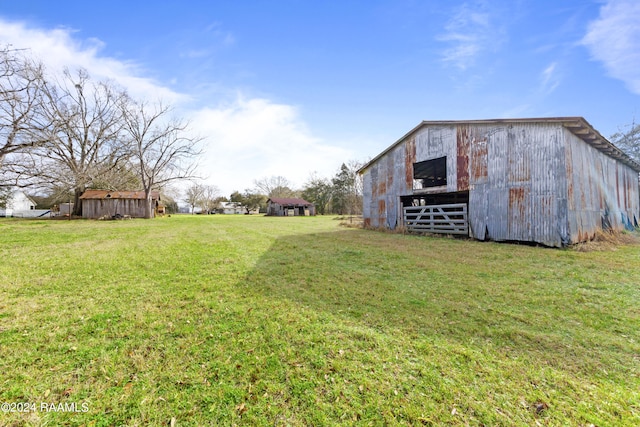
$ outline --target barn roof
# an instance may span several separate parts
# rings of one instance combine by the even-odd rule
[[[145,191],[120,191],[98,190],[86,190],[80,198],[80,199],[87,200],[94,199],[92,200],[113,199],[145,199]],[[152,191],[151,193],[152,199],[159,199],[159,191]]]
[[[306,200],[299,198],[270,198],[267,200],[282,205],[296,205],[309,206],[314,205],[311,203],[306,201]]]
[[[640,173],[640,163],[635,161],[605,138],[590,124],[582,117],[574,117],[525,118],[501,119],[461,120],[427,121],[423,121],[418,125],[358,170],[359,173],[363,173],[368,167],[405,140],[409,136],[418,130],[423,127],[436,125],[443,126],[494,124],[537,123],[559,123],[585,142],[600,151],[632,168],[632,169]]]

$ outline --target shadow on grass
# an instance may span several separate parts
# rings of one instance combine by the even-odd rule
[[[634,334],[628,310],[633,310],[633,302],[623,303],[628,287],[616,288],[617,284],[606,284],[606,275],[583,270],[571,252],[532,247],[380,233],[360,230],[343,230],[335,232],[280,237],[259,260],[245,280],[247,286],[269,298],[284,298],[298,306],[321,312],[357,325],[393,335],[400,333],[411,339],[425,340],[436,339],[481,349],[491,348],[499,352],[570,370],[591,371],[608,362],[622,361],[625,370],[632,366],[635,346],[620,337]]]

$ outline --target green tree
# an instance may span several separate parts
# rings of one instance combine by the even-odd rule
[[[317,213],[323,215],[327,212],[328,207],[332,197],[333,187],[329,179],[317,177],[316,175],[312,175],[305,185],[302,191],[302,197],[309,202],[314,203]]]
[[[267,198],[265,195],[255,192],[249,190],[245,190],[242,194],[236,191],[230,195],[230,201],[239,203],[245,207],[247,215],[252,210],[258,209],[262,209],[266,206],[266,202]]]
[[[333,187],[332,198],[332,208],[333,212],[342,215],[356,215],[361,214],[362,208],[362,183],[361,178],[357,172],[361,165],[361,163],[354,161],[342,164],[340,169],[331,182]]]
[[[333,212],[341,215],[349,214],[349,198],[351,189],[353,185],[353,179],[346,164],[343,163],[339,171],[332,180],[332,208]]]

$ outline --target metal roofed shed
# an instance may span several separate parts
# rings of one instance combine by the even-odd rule
[[[366,226],[394,229],[399,226],[411,231],[435,232],[466,235],[481,240],[530,242],[559,247],[590,240],[599,229],[629,229],[638,226],[640,198],[639,179],[640,165],[608,141],[582,117],[443,121],[424,121],[361,168],[359,172],[363,177],[363,218]]]
[[[146,199],[144,191],[120,191],[98,190],[86,190],[80,198],[82,205],[82,216],[85,218],[97,219],[98,218],[121,218],[125,217],[138,218],[144,218]],[[155,212],[159,205],[160,195],[158,191],[152,191],[151,194],[153,210],[151,215],[155,215]]]
[[[300,198],[269,198],[267,201],[267,216],[315,216],[315,205]]]

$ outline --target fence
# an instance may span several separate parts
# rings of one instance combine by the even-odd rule
[[[468,235],[468,225],[467,204],[452,204],[420,206],[403,207],[405,228],[409,231],[434,233],[457,234],[461,234]]]

